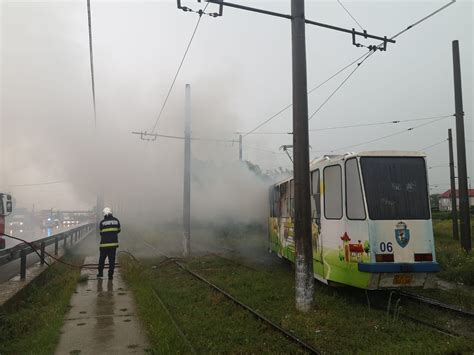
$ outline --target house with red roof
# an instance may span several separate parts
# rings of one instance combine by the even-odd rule
[[[450,189],[441,194],[439,198],[439,210],[442,211],[450,211],[452,210],[451,205],[451,189]],[[474,206],[474,189],[468,189],[469,201],[469,207]],[[459,210],[459,190],[456,190],[456,203]]]

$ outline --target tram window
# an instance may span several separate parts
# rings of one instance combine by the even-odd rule
[[[347,218],[355,220],[365,220],[366,216],[363,197],[359,171],[357,159],[353,158],[346,161],[345,168],[345,182],[346,190],[345,188],[346,198],[346,212]]]
[[[312,214],[313,218],[318,218],[320,215],[320,176],[319,169],[314,171],[311,174],[311,196],[312,194],[311,202],[311,206]]]
[[[290,216],[293,217],[294,217],[294,197],[295,193],[294,186],[294,180],[291,180],[290,183]]]
[[[324,169],[324,213],[326,219],[341,219],[343,215],[342,200],[342,175],[341,166],[337,165],[329,166]]]
[[[280,185],[280,205],[281,217],[289,217],[289,196],[290,190],[288,187],[288,182],[286,182]]]
[[[273,190],[273,199],[272,203],[273,203],[272,213],[272,217],[280,217],[280,191],[278,186],[276,186]]]
[[[369,215],[372,220],[430,219],[428,195],[428,189],[426,177],[426,168],[424,159],[420,157],[362,157],[360,160]]]

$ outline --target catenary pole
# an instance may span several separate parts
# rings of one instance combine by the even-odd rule
[[[455,181],[454,158],[453,150],[452,135],[452,130],[448,128],[449,161],[450,175],[451,197],[452,217],[452,221],[453,239],[459,240],[458,216],[457,209],[457,204],[456,202],[457,198]]]
[[[466,150],[464,126],[464,117],[462,95],[461,70],[460,63],[459,43],[457,39],[452,42],[453,64],[454,87],[455,105],[456,129],[457,157],[458,173],[459,204],[460,216],[461,247],[466,251],[471,252],[471,234],[469,210],[469,201],[467,175]]]
[[[304,0],[291,0],[292,48],[293,104],[293,112],[294,186],[295,211],[294,215],[295,259],[295,288],[296,308],[301,311],[306,312],[311,309],[314,293],[314,286],[312,256],[312,241],[310,193],[309,184],[309,141],[308,118],[307,82],[305,36],[305,19]]]
[[[190,239],[191,235],[190,220],[190,198],[191,200],[190,191],[190,174],[191,166],[190,168],[191,148],[191,89],[190,84],[186,84],[185,89],[185,124],[184,166],[184,172],[183,203],[183,256],[186,257],[190,254]]]

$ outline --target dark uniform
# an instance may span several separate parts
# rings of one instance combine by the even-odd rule
[[[103,277],[103,271],[106,257],[108,258],[109,266],[108,274],[109,278],[112,278],[114,273],[116,253],[116,250],[119,245],[118,242],[118,233],[120,233],[121,229],[119,220],[111,214],[104,216],[104,219],[100,223],[99,227],[101,239],[100,246],[100,255],[99,262],[98,277]]]

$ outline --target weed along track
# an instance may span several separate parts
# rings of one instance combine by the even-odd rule
[[[218,292],[234,302],[241,307],[248,311],[257,318],[262,321],[269,326],[283,334],[286,337],[298,344],[306,351],[313,354],[320,354],[320,351],[308,344],[303,341],[299,338],[289,332],[258,312],[249,306],[242,302],[227,292],[223,290],[202,276],[195,272],[190,270],[179,262],[175,261],[175,264],[179,266],[179,267],[195,277],[196,279],[200,280],[208,285]]]
[[[338,290],[339,294],[345,298],[347,302],[354,303],[358,303],[360,307],[375,309],[384,313],[395,322],[402,319],[435,331],[449,337],[466,337],[471,338],[474,334],[472,330],[474,326],[474,319],[471,311],[465,310],[453,305],[445,304],[433,299],[397,290],[387,291],[374,291],[365,294],[362,290],[350,288]]]
[[[441,302],[435,299],[429,298],[424,296],[418,295],[412,293],[402,292],[398,291],[397,295],[416,301],[416,302],[431,306],[439,309],[456,313],[465,317],[473,319],[474,317],[474,311],[464,309],[458,306]]]
[[[151,301],[145,304],[145,311],[161,312],[163,326],[172,331],[179,340],[184,353],[190,353],[190,343],[197,353],[363,353],[367,352],[374,353],[469,353],[474,347],[474,340],[468,327],[474,328],[470,318],[403,298],[393,292],[391,306],[387,312],[387,301],[389,294],[379,291],[370,294],[370,308],[364,291],[346,287],[342,288],[327,287],[317,282],[314,309],[307,313],[300,313],[294,309],[294,274],[286,262],[262,252],[256,259],[247,258],[245,253],[234,252],[226,253],[214,247],[209,254],[199,248],[196,256],[185,259],[169,256],[155,241],[143,242],[147,251],[136,266],[141,272],[151,275],[141,281],[141,287],[154,288],[175,321],[175,327],[154,296]],[[164,339],[160,329],[155,348],[159,351]],[[153,322],[152,317],[144,318],[148,323]]]
[[[385,307],[374,306],[379,310],[383,311],[386,309],[388,315],[392,315],[394,319],[399,318],[403,318],[407,320],[435,330],[448,336],[461,336],[466,335],[461,332],[452,329],[448,329],[428,321],[429,320],[422,320],[410,315],[401,313],[401,308],[400,301],[423,304],[423,305],[437,309],[440,312],[451,312],[467,319],[474,319],[474,312],[469,310],[463,309],[459,306],[443,303],[437,300],[407,292],[394,290],[392,291],[378,291],[379,294],[384,294],[389,301],[385,303]],[[239,262],[233,258],[226,257],[219,253],[208,253],[207,256],[216,257],[236,266],[256,271],[256,269],[244,263]],[[202,278],[202,281],[209,283],[209,286],[219,288],[208,280],[192,271],[179,264],[183,268],[188,272],[192,273],[195,277]],[[225,249],[224,254],[229,251],[233,253],[236,250],[230,249]],[[323,284],[322,283],[320,287],[329,287]],[[366,303],[360,306],[365,307]]]
[[[203,283],[214,291],[220,294],[251,314],[254,317],[265,324],[269,328],[281,334],[286,338],[300,347],[305,353],[316,354],[320,354],[321,352],[295,335],[286,330],[248,305],[244,303],[229,293],[219,287],[201,275],[196,272],[191,270],[182,263],[174,258],[169,257],[157,251],[157,250],[153,245],[146,243],[146,245],[155,251],[163,260],[159,263],[158,267],[170,266],[170,264],[174,264],[197,280]],[[160,297],[154,288],[154,292],[160,303],[166,311],[180,335],[194,354],[196,352],[193,347]],[[230,259],[222,257],[216,254],[209,254],[231,262],[241,267],[247,267]]]

